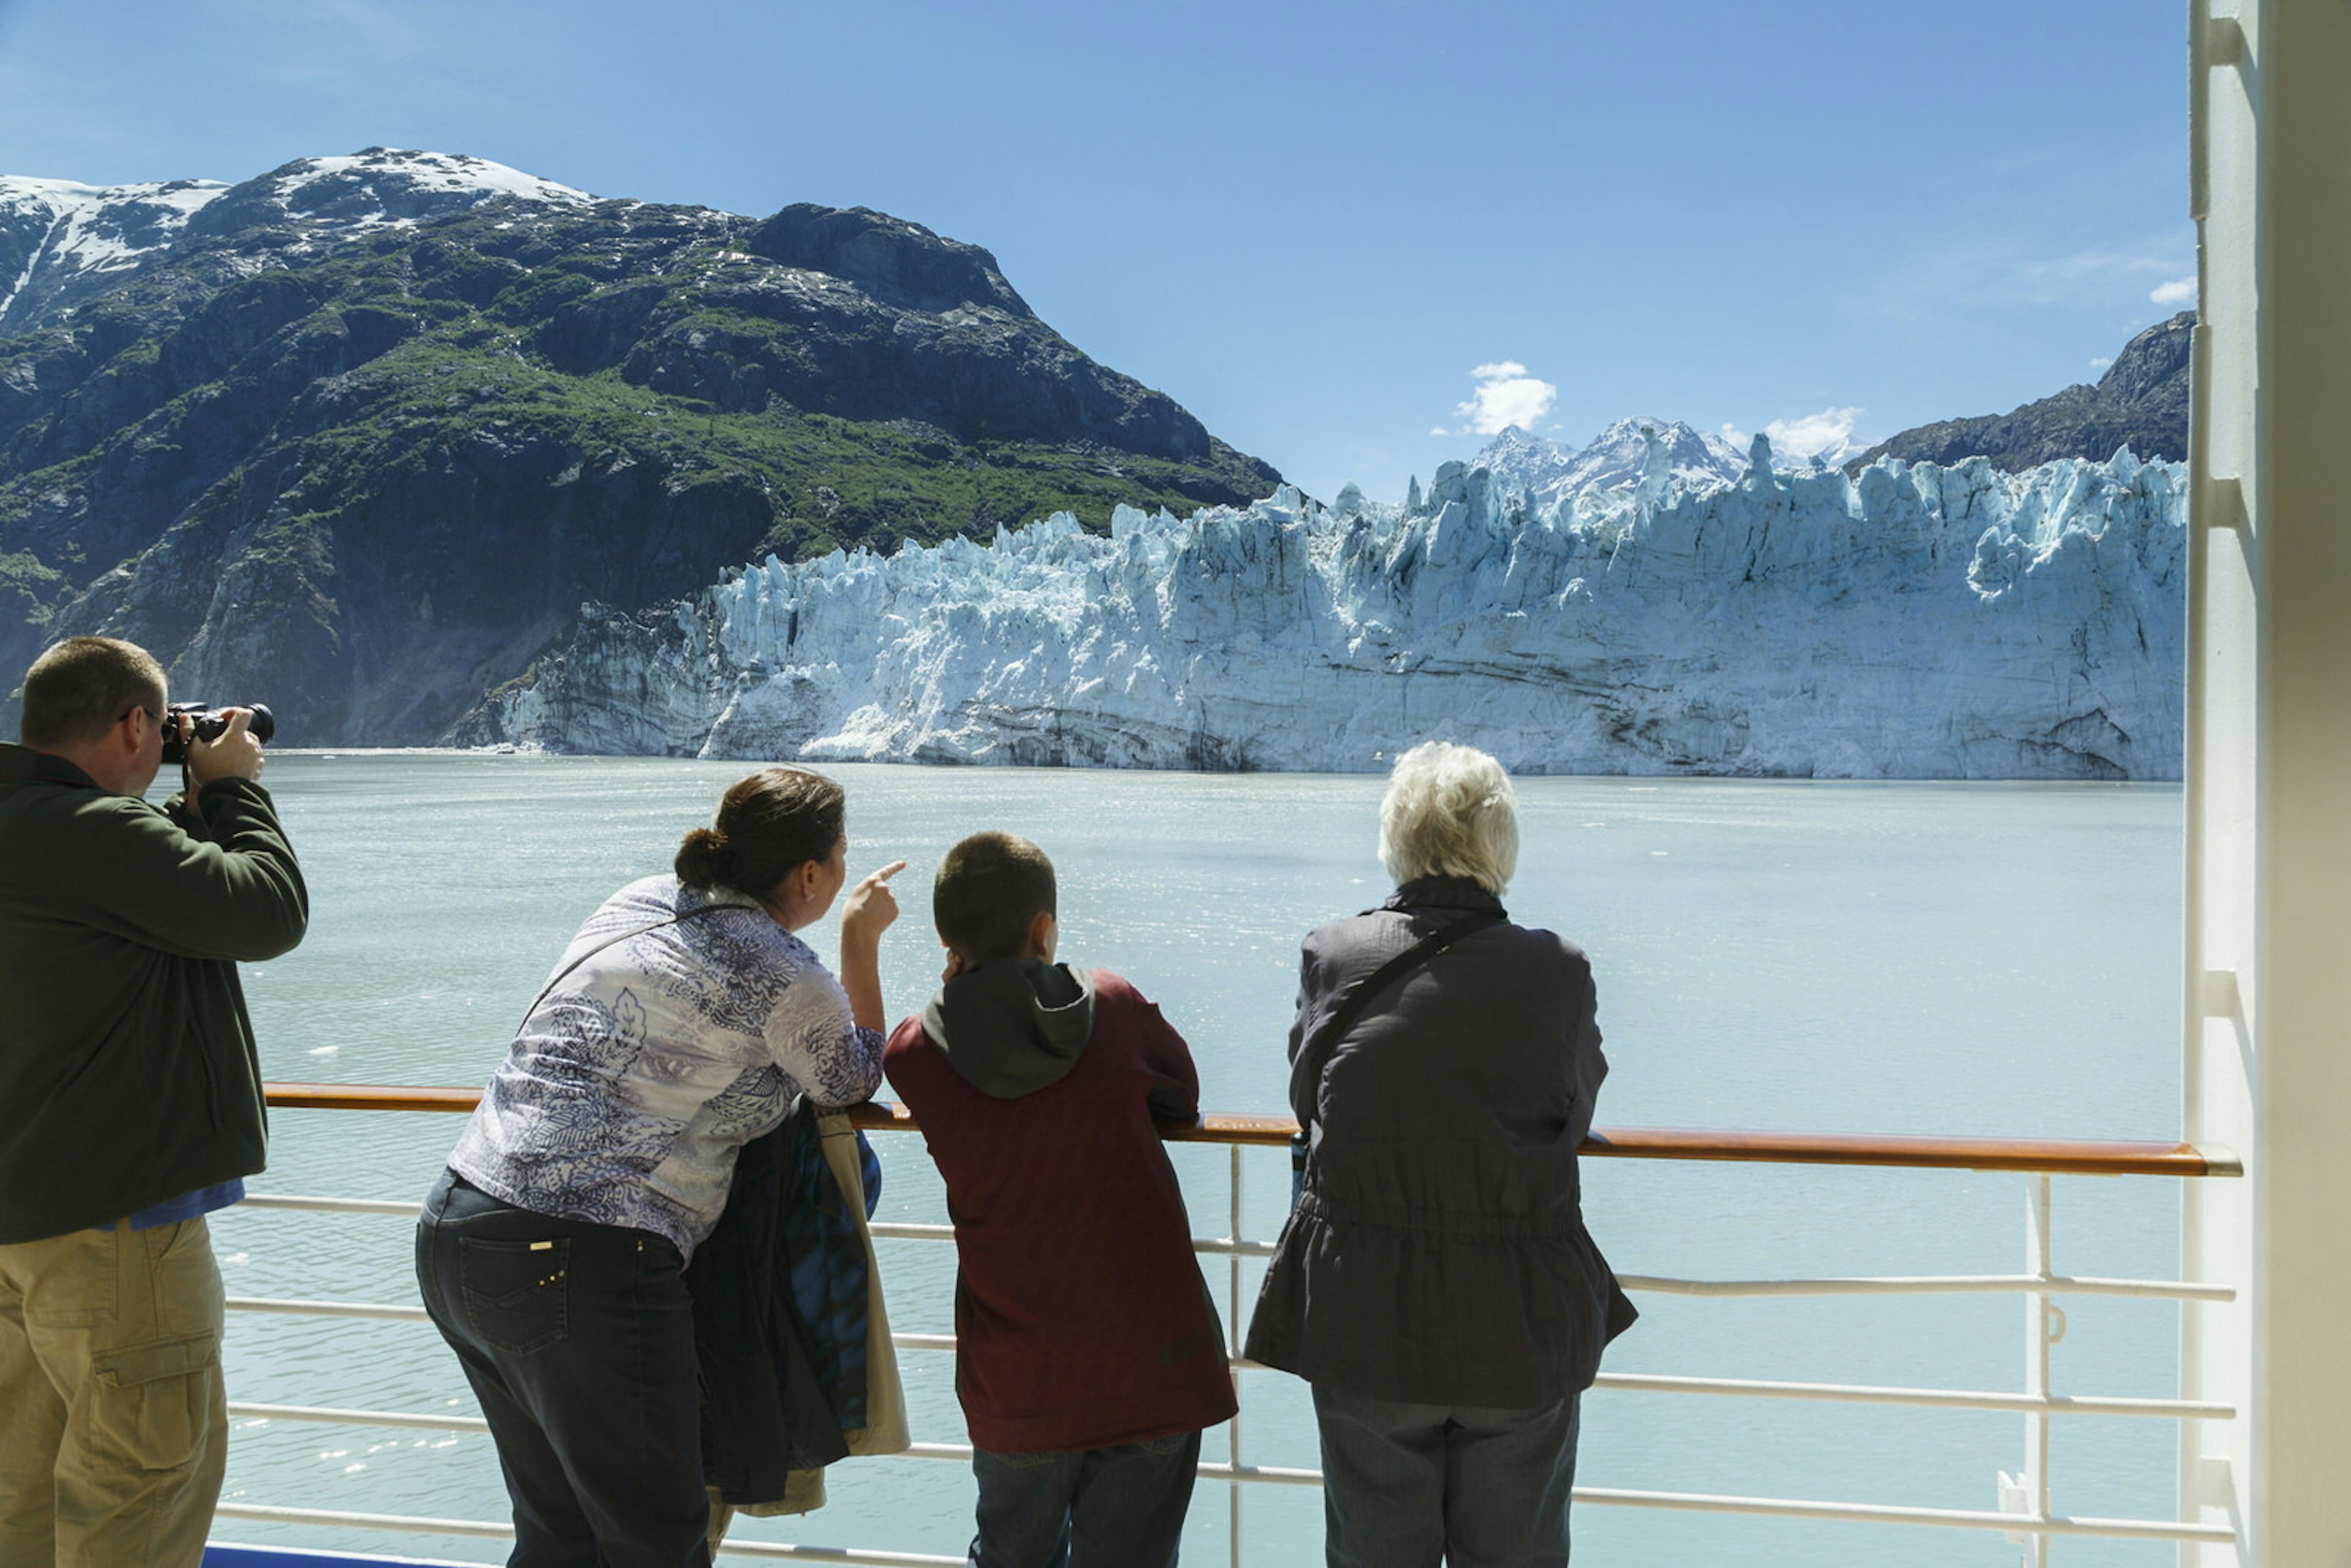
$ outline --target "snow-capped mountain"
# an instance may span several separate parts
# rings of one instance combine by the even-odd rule
[[[1351,498],[1329,511],[1286,487],[1267,501],[1177,517],[1118,508],[1109,538],[1085,534],[1067,514],[977,543],[756,565],[674,606],[633,615],[590,611],[568,649],[493,699],[475,738],[611,754],[1364,772],[1417,740],[1441,737],[1488,747],[1516,771],[1872,778],[2178,778],[2181,752],[2186,471],[2176,464],[2066,460],[2011,476],[1983,462],[1776,472],[1761,437],[1740,478],[1592,491],[1530,513],[1515,483],[1447,463],[1416,511]]]
[[[48,299],[87,276],[127,271],[150,254],[166,247],[182,234],[192,216],[230,187],[217,182],[189,180],[100,187],[68,181],[0,175],[0,328],[30,315],[33,303]]]
[[[1630,489],[1640,482],[1651,460],[1650,432],[1658,436],[1667,474],[1689,485],[1730,483],[1747,471],[1750,457],[1719,436],[1696,429],[1681,422],[1635,417],[1614,421],[1581,449],[1565,446],[1510,425],[1476,455],[1471,466],[1486,468],[1523,486],[1535,505],[1549,505],[1594,490]]]
[[[242,183],[116,186],[14,179],[0,189],[0,668],[24,668],[45,642],[85,632],[129,637],[158,654],[183,691],[250,693],[302,719],[305,743],[432,743],[568,633],[587,601],[626,613],[675,601],[746,561],[979,533],[1078,507],[1099,527],[1117,503],[1150,509],[1245,503],[1279,486],[1277,470],[1227,445],[1171,399],[1081,353],[1027,305],[987,250],[885,213],[793,203],[765,218],[635,199],[605,200],[477,158],[376,150],[297,161]],[[0,734],[16,718],[0,682]]]
[[[1569,490],[1569,476],[1575,467],[1578,450],[1531,433],[1513,423],[1494,436],[1472,459],[1472,467],[1482,467],[1519,484],[1538,504],[1549,504]]]
[[[22,176],[0,176],[0,334],[23,331],[67,311],[150,258],[234,234],[243,242],[237,265],[250,271],[262,263],[252,255],[256,235],[277,260],[389,228],[409,227],[502,197],[534,203],[584,205],[596,200],[585,193],[482,159],[457,154],[372,148],[352,155],[299,159],[237,185],[196,179],[110,186]]]

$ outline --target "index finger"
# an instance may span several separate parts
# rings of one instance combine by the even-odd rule
[[[221,711],[228,725],[217,743],[233,743],[246,732],[251,718],[250,711],[244,708],[232,707]]]
[[[886,866],[871,873],[867,879],[870,882],[885,883],[895,874],[905,868],[909,862],[902,859],[892,862]]]

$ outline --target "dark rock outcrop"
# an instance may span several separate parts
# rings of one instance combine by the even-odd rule
[[[1948,420],[1908,429],[1867,450],[1844,466],[1854,474],[1882,456],[1952,465],[1976,455],[1988,457],[1996,466],[2014,473],[2065,456],[2103,460],[2126,444],[2139,458],[2185,459],[2187,450],[2190,338],[2196,317],[2189,310],[2147,329],[2131,340],[2095,384],[2078,384],[2004,414]]]

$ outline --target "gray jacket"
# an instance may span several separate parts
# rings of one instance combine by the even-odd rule
[[[1604,1073],[1590,965],[1580,948],[1550,932],[1504,923],[1479,930],[1375,998],[1336,1045],[1318,1079],[1298,1068],[1304,1045],[1355,983],[1426,934],[1478,909],[1501,915],[1500,903],[1465,879],[1430,878],[1405,883],[1381,908],[1320,926],[1304,941],[1299,1005],[1290,1040],[1292,1108],[1314,1127],[1302,1198],[1282,1231],[1249,1331],[1247,1356],[1338,1391],[1387,1401],[1520,1408],[1550,1404],[1593,1384],[1603,1346],[1636,1316],[1582,1222],[1577,1157]]]

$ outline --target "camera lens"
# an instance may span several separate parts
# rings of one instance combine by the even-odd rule
[[[223,712],[201,703],[172,704],[164,726],[162,761],[167,764],[185,763],[188,742],[182,739],[177,729],[178,719],[184,716],[191,719],[189,740],[201,744],[214,741],[226,732],[230,723]],[[253,704],[248,706],[248,732],[260,743],[266,744],[275,735],[274,713],[264,704]]]

